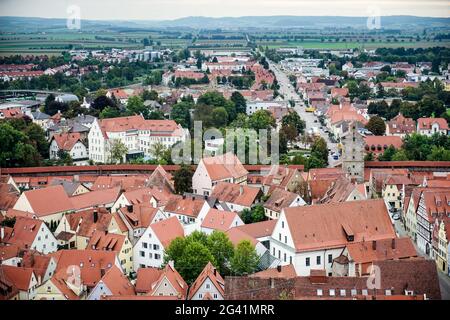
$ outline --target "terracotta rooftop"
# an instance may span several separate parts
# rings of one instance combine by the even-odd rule
[[[33,212],[39,217],[41,217],[57,213],[65,212],[70,211],[74,209],[73,204],[71,200],[67,195],[63,187],[59,185],[55,186],[51,186],[46,188],[26,191],[22,195],[22,197],[26,197],[31,207]],[[16,202],[15,209],[18,209]]]
[[[308,251],[326,248],[334,248],[343,247],[352,242],[357,242],[377,240],[391,238],[395,238],[395,231],[390,220],[384,201],[380,199],[374,200],[356,201],[299,207],[285,208],[284,211],[291,235],[297,252]]]
[[[189,294],[188,299],[192,299],[205,281],[209,279],[214,286],[223,298],[224,294],[224,288],[225,282],[215,267],[209,262],[205,267],[191,286],[189,290]]]
[[[234,212],[222,211],[215,209],[211,208],[206,215],[201,225],[202,228],[206,228],[225,232],[229,229],[233,227],[233,221],[239,216]]]
[[[290,192],[280,188],[275,188],[271,193],[269,199],[264,203],[264,207],[276,212],[281,212],[282,209],[285,208],[289,207],[299,196],[298,194]],[[300,205],[304,203],[303,201],[300,201],[296,203],[296,205]]]
[[[163,246],[165,249],[170,245],[171,241],[178,237],[184,237],[184,230],[182,226],[177,217],[173,216],[173,217],[155,223],[150,225],[153,231]]]
[[[260,193],[260,189],[255,187],[224,182],[219,182],[214,188],[211,197],[218,199],[220,201],[228,203],[237,204],[243,206],[249,207],[256,201],[258,196]]]
[[[223,180],[229,178],[239,178],[247,175],[248,173],[239,160],[237,156],[231,153],[229,153],[222,155],[213,157],[205,158],[201,160],[205,166],[206,169],[212,181]]]

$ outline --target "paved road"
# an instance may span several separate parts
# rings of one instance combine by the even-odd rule
[[[290,82],[288,76],[273,62],[269,61],[270,69],[274,72],[280,86],[279,92],[283,95],[286,101],[293,100],[297,102],[294,109],[305,122],[306,124],[306,131],[315,127],[319,128],[319,131],[322,138],[324,138],[327,143],[329,149],[331,150],[329,158],[329,166],[334,167],[340,160],[336,161],[330,156],[338,151],[337,144],[331,142],[327,133],[325,133],[323,129],[320,129],[321,125],[317,117],[313,113],[309,113],[305,111],[305,106],[303,101],[298,94],[295,89]]]

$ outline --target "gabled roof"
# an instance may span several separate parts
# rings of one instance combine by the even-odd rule
[[[308,206],[285,208],[284,212],[295,247],[296,252],[316,250],[326,248],[334,248],[343,247],[352,242],[368,241],[392,238],[396,237],[395,231],[393,227],[383,199],[356,201]]]
[[[248,241],[255,247],[258,243],[259,241],[255,238],[239,228],[240,227],[233,227],[225,232],[228,237],[228,239],[232,242],[234,246],[237,246],[240,242],[244,241]]]
[[[285,190],[280,188],[275,188],[270,195],[269,199],[264,203],[264,207],[276,212],[281,212],[282,209],[288,207],[299,197],[301,197],[299,195]],[[302,201],[299,205],[303,203]]]
[[[50,256],[54,257],[57,264],[56,272],[60,271],[66,273],[74,268],[79,268],[81,275],[81,282],[89,287],[95,286],[105,273],[109,269],[115,265],[117,257],[117,253],[113,251],[93,250],[87,249],[85,250],[60,250],[54,253],[50,254]]]
[[[106,209],[102,208],[96,209],[91,209],[73,213],[66,214],[65,217],[67,220],[69,225],[68,226],[70,231],[77,234],[76,235],[90,238],[95,231],[107,231],[113,217]],[[93,213],[96,212],[96,214]]]
[[[65,151],[70,152],[77,142],[81,142],[81,134],[79,133],[60,133],[58,134],[54,134],[52,138],[52,142],[54,140],[60,150],[64,150]]]
[[[91,190],[107,189],[120,186],[121,190],[129,191],[145,187],[148,182],[149,175],[140,175],[134,176],[98,176],[92,185]]]
[[[251,187],[246,185],[242,185],[225,182],[219,182],[214,188],[212,192],[211,197],[216,198],[220,201],[236,204],[243,206],[250,207],[256,200],[261,191],[259,188]]]
[[[125,296],[132,295],[136,294],[134,287],[126,276],[122,273],[120,269],[114,266],[108,270],[102,278],[101,280],[111,292],[113,295],[118,296],[127,295]]]
[[[4,239],[4,242],[18,245],[24,248],[30,248],[36,238],[39,231],[41,227],[43,227],[44,222],[40,220],[24,217],[16,217],[16,221],[11,234],[10,233],[9,237]]]
[[[417,121],[419,131],[420,130],[430,130],[433,124],[438,124],[440,130],[449,130],[449,127],[447,121],[443,118],[419,118]]]
[[[203,221],[201,225],[202,228],[206,228],[225,232],[234,226],[232,224],[236,217],[240,217],[234,212],[222,211],[212,208],[210,208]]]
[[[237,156],[232,153],[228,153],[226,154],[213,157],[204,158],[201,160],[205,166],[210,178],[214,181],[227,179],[228,178],[239,178],[247,175],[248,173],[240,161]]]
[[[22,291],[28,291],[30,286],[33,274],[33,269],[31,268],[18,267],[14,266],[4,265],[0,265],[0,274],[8,280],[17,288]]]
[[[120,187],[115,188],[93,191],[79,195],[71,197],[70,200],[72,201],[74,209],[79,210],[95,207],[100,207],[112,204],[116,201],[120,194]]]
[[[256,239],[271,236],[277,222],[277,220],[266,220],[268,221],[264,221],[255,223],[247,224],[236,227],[236,229],[238,229],[255,238]]]
[[[342,176],[335,181],[326,193],[324,197],[320,201],[320,203],[344,202],[345,202],[352,192],[356,190],[364,196],[366,195],[363,184],[358,185],[358,184],[353,183],[348,179],[346,177]]]
[[[163,269],[151,268],[142,268],[138,269],[137,273],[136,290],[139,293],[147,293],[150,295],[154,295],[158,287],[165,278],[168,280],[180,297],[185,298],[187,294],[188,287],[185,281],[172,265],[169,262]]]
[[[67,195],[62,186],[58,185],[56,186],[50,186],[45,188],[33,190],[25,191],[23,194],[27,199],[30,204],[33,211],[38,217],[41,217],[57,213],[66,212],[75,209],[71,200]]]
[[[170,198],[167,204],[164,208],[164,211],[176,214],[189,216],[196,218],[200,212],[206,200],[203,198],[192,196],[186,196],[174,195],[170,197]]]
[[[43,280],[49,265],[52,258],[51,257],[47,255],[43,255],[37,252],[29,250],[27,250],[23,255],[21,264],[23,267],[32,268],[36,276],[39,278],[39,277]]]
[[[165,249],[170,245],[171,241],[178,237],[184,237],[184,230],[182,226],[177,217],[173,216],[171,218],[154,223],[149,226],[153,231],[163,246]]]
[[[189,294],[188,298],[190,301],[197,292],[205,281],[209,278],[211,282],[223,298],[224,294],[224,288],[225,282],[215,267],[209,262],[205,267],[191,286],[189,290]]]
[[[150,225],[153,220],[155,216],[160,210],[151,206],[151,204],[143,203],[141,204],[136,204],[132,206],[131,211],[126,207],[118,209],[121,214],[122,214],[133,229],[140,228],[146,228]]]
[[[147,185],[161,186],[166,187],[172,192],[174,192],[174,184],[172,175],[165,170],[161,165],[158,165],[157,167],[150,176],[148,180]]]
[[[5,211],[13,207],[17,200],[18,200],[19,196],[18,194],[12,186],[6,183],[0,183],[0,210],[4,210]]]

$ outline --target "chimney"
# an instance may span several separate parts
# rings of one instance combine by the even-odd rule
[[[172,260],[171,259],[168,263],[169,266],[173,269],[174,269],[174,261]]]
[[[282,271],[282,269],[281,265],[278,265],[277,267],[277,271],[280,272]]]
[[[240,195],[243,195],[243,187],[244,186],[240,185]]]
[[[5,229],[6,228],[2,227],[0,229],[0,240],[4,240],[3,239],[5,235]]]
[[[79,175],[75,175],[74,174],[73,181],[78,183],[79,181]]]
[[[182,199],[186,199],[186,196],[187,195],[183,194]]]
[[[393,238],[391,244],[392,249],[395,249],[396,247],[396,243],[395,238]]]
[[[376,250],[376,240],[373,240],[372,243],[372,249],[375,250]]]
[[[275,280],[276,279],[272,278],[271,277],[270,282],[271,289],[275,288]]]
[[[133,205],[127,205],[127,211],[130,213],[134,212],[133,211]]]
[[[217,274],[217,270],[215,267],[213,271],[214,275],[215,277]]]
[[[98,213],[97,209],[94,209],[93,213],[93,217],[94,223],[97,223],[98,219]]]

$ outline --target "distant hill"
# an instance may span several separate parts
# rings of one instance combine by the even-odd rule
[[[172,20],[164,20],[160,21],[152,20],[126,20],[122,21],[118,20],[105,21],[101,20],[82,20],[82,29],[89,31],[102,30],[164,28],[172,28],[181,27],[199,29],[213,29],[220,28],[227,29],[250,28],[303,28],[307,27],[311,28],[366,28],[367,17],[320,16],[246,16],[242,17],[225,17],[221,18],[201,17],[189,17]],[[0,32],[31,32],[56,31],[66,29],[66,19],[56,19],[2,16],[0,19]],[[385,16],[381,18],[381,26],[385,29],[402,29],[439,27],[450,28],[450,18],[416,17],[418,16]]]

